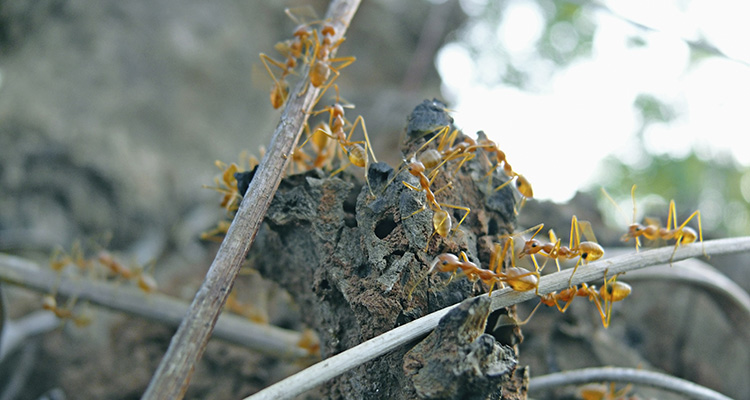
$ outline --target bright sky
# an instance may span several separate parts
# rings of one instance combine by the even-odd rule
[[[744,142],[750,133],[750,66],[720,57],[708,57],[690,66],[690,49],[682,38],[695,41],[702,37],[730,57],[750,64],[750,23],[750,1],[736,0],[611,1],[604,3],[618,14],[659,31],[644,31],[604,11],[588,8],[596,23],[591,57],[581,59],[559,71],[537,56],[534,46],[542,34],[545,20],[536,1],[510,0],[499,27],[477,26],[471,36],[497,35],[516,64],[533,66],[528,72],[538,82],[530,92],[507,85],[488,86],[479,82],[480,75],[504,70],[503,61],[487,60],[491,68],[476,69],[466,48],[457,43],[446,46],[438,55],[437,65],[444,82],[444,94],[451,104],[457,125],[470,134],[482,129],[505,151],[514,169],[529,178],[538,199],[567,200],[580,188],[592,183],[602,158],[613,153],[626,162],[637,163],[638,155],[634,153],[634,135],[641,123],[633,102],[639,94],[648,94],[675,109],[678,115],[670,124],[652,124],[644,134],[647,148],[657,154],[684,156],[694,147],[702,156],[730,152],[741,164],[750,165],[750,147]],[[569,46],[576,40],[572,26],[557,26],[554,46]],[[634,37],[645,39],[645,46],[629,46],[628,41]]]

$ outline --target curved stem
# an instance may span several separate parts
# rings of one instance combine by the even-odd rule
[[[677,393],[687,398],[713,400],[731,400],[730,398],[713,390],[679,378],[657,372],[636,369],[606,367],[602,368],[590,368],[561,372],[532,378],[529,383],[529,392],[536,394],[562,386],[583,384],[599,382],[611,382],[628,383],[649,386]]]

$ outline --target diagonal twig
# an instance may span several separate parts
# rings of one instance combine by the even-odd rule
[[[433,330],[441,318],[457,305],[453,305],[403,325],[320,362],[265,389],[244,400],[279,399],[290,399],[370,360],[385,354],[426,334]],[[577,284],[603,279],[605,272],[609,278],[613,275],[669,262],[673,254],[674,246],[666,247],[597,261],[580,268],[571,282]],[[705,247],[705,253],[709,255],[726,254],[750,251],[750,237],[706,241],[703,246],[696,244],[682,246],[674,253],[673,262],[702,255]],[[516,292],[509,288],[493,292],[491,310],[507,307],[536,297],[534,291]],[[540,295],[567,288],[570,275],[570,269],[545,276],[540,280],[539,289]]]
[[[202,285],[196,294],[189,310],[171,341],[168,349],[142,398],[147,399],[181,399],[186,392],[195,364],[203,353],[217,319],[248,251],[253,242],[264,217],[293,152],[313,104],[321,89],[310,86],[307,79],[303,79],[288,96],[288,100],[267,152],[260,164],[235,217]],[[326,15],[326,21],[332,24],[335,30],[334,43],[342,38],[359,4],[360,0],[332,0]],[[307,76],[306,69],[302,76]]]

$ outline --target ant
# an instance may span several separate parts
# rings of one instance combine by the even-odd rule
[[[309,136],[299,147],[302,147],[312,138],[319,138],[321,134],[338,142],[342,150],[347,156],[349,163],[334,171],[331,175],[332,177],[346,169],[350,165],[354,165],[365,169],[365,180],[370,188],[369,180],[367,176],[367,172],[369,164],[368,149],[374,163],[378,161],[374,154],[369,138],[364,120],[362,116],[358,116],[352,124],[349,124],[345,117],[345,108],[352,108],[350,107],[345,107],[341,102],[338,85],[333,84],[336,94],[336,100],[334,104],[317,111],[313,111],[311,115],[317,115],[325,112],[329,112],[329,122],[327,126],[324,124],[319,126],[313,134]],[[359,123],[360,124],[364,134],[365,141],[351,141],[351,137]],[[352,125],[347,136],[345,131],[347,125]],[[321,140],[317,139],[320,146],[325,147]],[[372,194],[371,187],[369,192]]]
[[[214,177],[214,186],[203,185],[203,188],[212,189],[224,195],[219,206],[226,209],[228,214],[238,209],[242,196],[246,193],[240,189],[247,190],[247,186],[238,185],[237,176],[249,170],[245,167],[246,163],[251,171],[259,164],[259,160],[253,155],[248,156],[246,151],[243,150],[240,155],[240,164],[232,163],[228,165],[222,161],[216,160],[214,165],[222,171],[220,177]],[[262,157],[266,151],[262,146],[260,152]]]
[[[309,75],[310,81],[313,87],[320,87],[327,81],[332,70],[337,78],[339,71],[354,62],[356,58],[352,56],[348,57],[330,58],[330,53],[339,46],[345,39],[344,37],[340,38],[336,43],[332,43],[332,39],[335,34],[335,28],[330,24],[325,24],[320,31],[322,38],[319,42],[317,34],[313,33],[314,47],[313,54],[313,58],[310,64]],[[333,63],[339,63],[338,67],[333,67]]]
[[[459,268],[470,281],[474,282],[480,280],[489,286],[489,291],[488,295],[492,295],[495,284],[500,283],[507,283],[513,290],[518,291],[538,290],[539,273],[535,272],[529,272],[515,266],[507,268],[505,272],[497,271],[498,266],[493,264],[499,259],[504,259],[507,246],[501,248],[499,242],[495,247],[489,269],[485,269],[481,268],[469,260],[465,252],[460,252],[460,257],[450,253],[444,253],[439,255],[434,259],[425,275],[425,277],[435,270],[442,272],[448,272],[453,273],[448,281],[449,282],[453,279]],[[409,292],[409,298],[416,287],[424,277],[422,277]],[[496,256],[502,251],[502,257]]]
[[[311,169],[320,168],[329,165],[333,157],[334,150],[332,147],[336,144],[326,132],[330,131],[329,125],[324,122],[320,122],[311,134],[309,125],[305,124],[304,126],[307,134],[307,138],[303,144],[296,149],[293,154],[293,161],[297,162],[301,166],[300,170],[303,171]],[[308,140],[311,142],[315,155],[314,159],[306,154],[302,148]],[[301,152],[300,156],[296,155]]]
[[[293,69],[296,63],[295,59],[290,55],[288,57],[286,63],[282,63],[272,58],[264,53],[260,53],[261,60],[266,70],[273,80],[274,84],[271,89],[270,96],[270,102],[274,109],[280,108],[287,100],[289,93],[289,85],[285,78],[289,75],[293,73]],[[279,68],[283,71],[278,79],[270,68],[269,63]]]
[[[88,326],[92,321],[92,317],[88,313],[74,314],[73,311],[73,307],[76,301],[74,297],[70,299],[65,307],[59,307],[54,295],[48,294],[43,297],[42,302],[42,308],[54,313],[56,317],[62,320],[72,320],[76,326],[81,327]]]
[[[309,27],[316,22],[303,23],[300,18],[294,15],[293,11],[288,8],[284,11],[294,22],[298,24],[293,33],[293,39],[277,43],[275,47],[277,51],[286,56],[285,62],[278,61],[263,53],[260,53],[261,60],[266,70],[274,82],[270,94],[270,100],[273,108],[278,109],[286,102],[289,94],[289,85],[285,78],[290,74],[294,74],[294,70],[298,64],[298,60],[303,57],[303,49],[305,58],[306,58],[310,48],[314,44],[310,38],[315,32]],[[279,79],[272,71],[270,65],[277,67],[282,71]],[[313,15],[315,11],[311,11]]]
[[[158,286],[152,275],[145,272],[145,268],[137,265],[136,267],[132,269],[124,265],[119,261],[110,253],[106,251],[100,251],[97,257],[97,261],[103,266],[109,269],[109,270],[113,275],[121,277],[126,280],[130,281],[134,280],[139,288],[146,293],[152,293],[156,291]]]
[[[82,271],[90,271],[92,265],[91,261],[85,258],[83,249],[80,241],[76,240],[73,244],[71,249],[71,253],[68,255],[62,247],[57,246],[50,257],[50,267],[59,274],[68,265],[74,264]]]
[[[648,218],[645,219],[646,225],[636,223],[636,205],[635,196],[636,184],[631,187],[631,196],[633,204],[633,222],[628,228],[628,232],[623,235],[621,240],[626,242],[633,238],[636,244],[636,252],[640,245],[639,239],[642,235],[645,239],[652,240],[660,239],[667,240],[675,239],[675,244],[670,263],[679,245],[692,243],[699,239],[703,246],[701,215],[699,210],[694,211],[681,225],[677,226],[677,221],[676,206],[674,200],[670,200],[668,217],[666,227],[660,227],[658,221]],[[691,220],[697,217],[698,223],[698,233],[686,224]],[[602,187],[603,193],[616,205],[614,201]]]
[[[583,400],[635,400],[640,397],[632,396],[624,397],[632,388],[632,383],[619,390],[616,390],[615,383],[611,382],[609,386],[602,384],[591,384],[581,387],[579,394]]]
[[[464,163],[475,157],[474,153],[477,147],[476,141],[465,135],[463,135],[460,143],[453,145],[460,131],[455,128],[451,133],[451,125],[446,125],[439,130],[428,140],[417,149],[414,153],[414,158],[423,163],[426,168],[432,169],[428,176],[431,184],[437,175],[441,166],[455,159],[462,159],[455,169],[456,173]],[[437,138],[440,138],[436,149],[424,149]]]
[[[242,316],[254,322],[261,324],[268,324],[269,318],[266,311],[248,302],[243,302],[237,299],[236,291],[232,290],[230,293],[225,304],[225,309],[229,311]]]
[[[450,184],[445,186],[434,193],[430,186],[430,181],[425,174],[425,166],[413,156],[411,162],[403,161],[407,166],[408,172],[419,179],[419,186],[414,186],[405,181],[401,182],[412,190],[425,192],[430,209],[433,211],[433,226],[434,230],[427,241],[427,247],[425,251],[429,248],[429,243],[433,235],[437,233],[442,237],[447,237],[452,228],[452,222],[449,213],[443,207],[456,209],[465,211],[465,213],[455,228],[456,231],[466,218],[470,212],[470,208],[466,207],[436,202],[435,194],[449,187]],[[414,212],[411,216],[423,211],[426,209],[423,204],[421,209]]]
[[[230,212],[238,209],[241,196],[238,190],[237,183],[234,175],[239,171],[239,167],[234,162],[228,165],[222,161],[216,160],[215,163],[216,167],[222,170],[221,178],[214,178],[215,187],[204,185],[202,186],[205,188],[213,189],[223,194],[220,206]]]
[[[520,259],[525,255],[531,255],[539,253],[547,257],[555,259],[556,264],[559,272],[559,260],[571,259],[577,257],[578,259],[569,280],[569,286],[572,287],[572,278],[580,265],[596,260],[602,257],[604,253],[604,249],[597,243],[589,222],[587,221],[579,221],[574,214],[571,221],[571,228],[569,246],[561,246],[561,240],[555,237],[554,232],[550,230],[550,242],[544,244],[533,238],[543,229],[543,224],[538,225],[538,229],[525,244],[519,256]],[[587,239],[591,240],[581,242],[580,237],[581,230]],[[537,261],[533,258],[535,265]]]
[[[565,313],[575,297],[586,297],[594,303],[601,318],[604,329],[609,327],[613,303],[624,300],[632,291],[632,287],[626,283],[617,281],[618,274],[607,280],[607,271],[605,271],[604,278],[604,283],[601,289],[597,290],[596,286],[592,285],[590,286],[585,283],[567,288],[559,292],[553,292],[540,296],[540,301],[527,318],[517,325],[523,325],[527,323],[542,304],[550,307],[555,306],[561,313]],[[559,305],[564,302],[564,306]]]
[[[508,284],[514,291],[528,291],[533,289],[538,296],[538,287],[540,276],[539,271],[530,272],[515,265],[514,246],[514,235],[510,235],[502,246],[496,242],[491,252],[489,268],[502,278],[499,282]],[[510,267],[506,266],[504,271],[501,271],[508,252],[510,248]],[[490,296],[492,292],[492,287],[490,287]]]

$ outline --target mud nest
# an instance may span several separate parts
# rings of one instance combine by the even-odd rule
[[[323,359],[424,315],[482,293],[485,288],[460,276],[451,278],[449,274],[426,274],[429,265],[437,254],[466,252],[472,262],[486,267],[498,235],[512,233],[516,220],[515,206],[519,196],[512,184],[495,191],[508,177],[498,170],[482,150],[478,149],[469,161],[454,160],[444,164],[430,186],[437,200],[451,216],[453,228],[445,237],[433,233],[433,212],[423,191],[412,190],[404,182],[419,188],[421,182],[401,165],[396,169],[384,163],[372,163],[368,170],[369,187],[347,170],[333,177],[320,170],[290,176],[282,181],[249,256],[251,266],[286,289],[301,308],[303,321],[319,335]],[[525,398],[524,368],[517,368],[517,345],[522,339],[519,328],[490,330],[493,336],[483,335],[486,314],[467,343],[448,345],[442,359],[466,360],[467,345],[484,348],[483,357],[494,357],[495,366],[466,379],[462,372],[426,375],[416,381],[418,360],[430,360],[429,354],[412,351],[406,363],[404,357],[411,345],[368,363],[336,379],[323,389],[326,398]],[[409,115],[401,158],[408,160],[438,145],[439,139],[416,151],[443,129],[456,129],[442,102],[425,100]],[[431,379],[441,379],[446,389],[435,392],[426,389]],[[460,226],[456,227],[467,211],[447,205],[471,209]],[[459,131],[455,142],[461,142],[465,136]],[[467,319],[459,315],[457,325],[465,323]],[[498,359],[504,367],[497,368]]]

